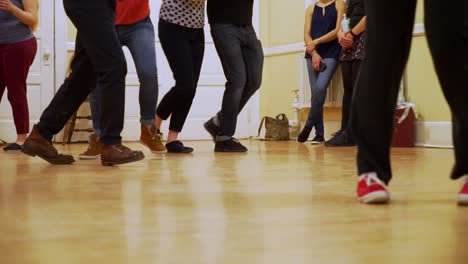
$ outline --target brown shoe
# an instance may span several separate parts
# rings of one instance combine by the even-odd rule
[[[162,144],[161,138],[156,128],[154,125],[150,126],[142,124],[141,126],[141,130],[140,143],[148,147],[152,153],[159,153],[166,152],[166,148],[163,143]]]
[[[60,154],[58,152],[53,146],[50,141],[46,139],[39,133],[39,129],[35,125],[30,134],[23,145],[22,152],[28,155],[33,157],[37,156],[43,159],[52,164],[70,164],[75,161],[73,156]]]
[[[113,145],[103,145],[101,156],[101,162],[103,166],[110,166],[122,164],[129,163],[141,160],[145,157],[142,151],[134,151],[126,147],[121,144],[115,144]]]
[[[84,153],[80,154],[79,155],[79,159],[82,160],[94,160],[98,158],[101,154],[103,145],[98,137],[97,137],[94,133],[89,136],[89,144],[88,148]]]

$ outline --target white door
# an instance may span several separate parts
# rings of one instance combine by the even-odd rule
[[[38,44],[38,49],[36,57],[33,64],[30,69],[29,75],[27,81],[27,94],[29,107],[31,130],[33,124],[37,123],[42,112],[48,105],[54,94],[54,5],[53,1],[41,1],[39,9],[39,24],[37,32],[35,34]],[[7,91],[5,91],[0,106],[0,138],[9,142],[16,140],[16,132],[13,120],[12,110],[7,98]]]
[[[206,45],[205,56],[201,75],[195,99],[181,135],[181,139],[210,139],[209,134],[203,129],[203,123],[216,113],[220,109],[225,82],[225,77],[210,34],[208,23],[205,29],[206,39]],[[125,140],[135,140],[139,138],[140,130],[139,121],[140,117],[138,100],[139,84],[134,64],[130,52],[124,47],[124,52],[127,58],[128,66],[125,115],[125,127],[122,135]],[[172,74],[157,37],[157,27],[161,0],[150,0],[151,10],[151,16],[156,32],[156,47],[159,82],[159,101],[174,84]],[[259,97],[257,93],[246,107],[239,117],[236,136],[240,138],[245,138],[254,134],[258,124],[260,107],[259,104]],[[56,24],[57,56],[57,65],[66,66],[66,53],[73,51],[74,43],[63,44],[71,35],[65,31],[70,30],[70,26],[62,26],[67,25],[66,18],[60,3],[57,6]],[[258,1],[256,1],[254,23],[258,33],[258,16],[259,12]],[[168,122],[165,123],[162,129],[164,134],[167,134]],[[65,71],[57,68],[57,76],[63,76]],[[81,135],[76,139],[84,139]]]

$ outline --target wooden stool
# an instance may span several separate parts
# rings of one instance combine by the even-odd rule
[[[75,128],[77,119],[78,120],[92,120],[92,115],[82,116],[78,115],[78,113],[80,109],[83,105],[82,104],[79,109],[72,116],[65,126],[64,129],[62,144],[67,144],[71,143],[71,140],[74,132],[84,132],[93,133],[94,131],[93,127],[88,128],[80,129]],[[89,99],[87,98],[84,102],[83,104],[85,103],[89,104]]]

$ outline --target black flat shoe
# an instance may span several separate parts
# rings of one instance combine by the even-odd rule
[[[166,148],[168,153],[186,154],[191,153],[195,150],[194,149],[189,147],[185,147],[182,142],[178,141],[173,141],[171,142],[166,144]]]
[[[10,144],[3,148],[4,151],[18,151],[22,150],[22,146],[16,143],[11,143],[13,144]]]

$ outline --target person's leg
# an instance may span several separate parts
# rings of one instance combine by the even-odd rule
[[[325,142],[325,146],[330,147],[346,147],[355,146],[350,127],[350,117],[351,105],[355,83],[356,82],[360,67],[360,60],[354,60],[352,61],[345,61],[341,62],[342,70],[343,83],[344,87],[344,92],[342,104],[342,116],[341,127],[339,131],[334,134],[332,138]]]
[[[306,64],[308,71],[308,78],[312,96],[311,101],[311,109],[310,109],[306,123],[301,131],[298,135],[297,141],[300,143],[303,143],[307,141],[309,137],[311,132],[315,125],[313,118],[312,111],[312,107],[314,95],[315,94],[314,87],[316,87],[316,83],[319,75],[319,73],[314,70],[312,66],[311,58],[307,58],[306,60]]]
[[[102,92],[98,84],[97,84],[96,88],[89,94],[88,98],[89,100],[92,119],[93,133],[89,135],[88,142],[88,146],[85,152],[79,154],[79,159],[84,160],[93,160],[98,158],[101,154],[103,145],[100,139],[101,135],[101,102]]]
[[[220,58],[227,81],[222,103],[222,108],[218,116],[220,123],[220,129],[217,141],[223,141],[228,140],[234,136],[236,128],[237,118],[240,109],[240,104],[247,81],[247,71],[242,48],[243,44],[243,35],[240,27],[228,24],[215,24],[211,26],[211,32],[218,55]]]
[[[156,60],[155,37],[155,33],[153,25],[149,17],[135,24],[126,26],[118,26],[117,28],[118,34],[122,44],[128,47],[132,55],[135,65],[140,84],[139,98],[140,106],[141,123],[147,125],[154,125],[156,106],[158,99],[158,77]]]
[[[0,102],[1,102],[4,92],[6,88],[6,79],[5,71],[6,67],[4,57],[7,53],[6,48],[7,45],[5,44],[0,44]]]
[[[128,47],[132,55],[135,65],[140,84],[139,96],[141,132],[140,137],[140,143],[148,147],[151,152],[156,153],[164,152],[166,150],[159,136],[155,127],[155,123],[156,107],[158,99],[158,93],[159,87],[156,61],[155,36],[154,27],[149,17],[132,25],[118,26],[117,31],[121,44]]]
[[[171,68],[175,81],[175,85],[162,99],[157,109],[157,123],[161,124],[159,119],[165,120],[170,117],[169,133],[168,134],[166,147],[169,152],[185,153],[193,151],[193,149],[184,147],[177,139],[178,135],[182,129],[191,107],[196,89],[196,81],[197,77],[194,71],[192,47],[192,34],[197,30],[184,27],[160,20],[159,25],[159,36],[163,50]],[[173,144],[176,147],[172,148]]]
[[[126,163],[136,161],[144,158],[143,153],[131,150],[121,145],[121,139],[120,135],[123,125],[126,65],[124,56],[114,28],[115,6],[115,1],[93,1],[89,0],[83,1],[64,0],[65,11],[77,29],[78,33],[77,40],[77,51],[71,65],[72,71],[42,116],[37,128],[27,141],[31,139],[27,148],[22,151],[33,156],[37,155],[52,163],[72,163],[74,158],[61,155],[49,144],[52,136],[60,131],[71,116],[95,87],[95,78],[97,74],[99,85],[102,90],[102,99],[101,104],[102,110],[101,121],[102,135],[101,139],[105,146],[101,157],[103,165],[109,165]]]
[[[16,144],[22,145],[26,139],[29,128],[29,115],[27,97],[27,87],[26,82],[30,67],[35,57],[37,50],[37,43],[35,38],[18,43],[9,45],[8,52],[4,54],[4,62],[7,67],[5,67],[6,84],[8,91],[8,98],[12,107],[15,124],[16,128],[17,136]]]
[[[462,177],[468,175],[468,141],[467,137],[468,133],[468,81],[466,77],[468,73],[468,5],[465,4],[465,10],[458,13],[453,14],[454,9],[442,3],[432,0],[426,0],[425,5],[426,29],[429,46],[434,60],[434,65],[446,99],[451,109],[453,125],[453,138],[455,149],[455,165],[451,174],[451,179],[457,179]],[[468,205],[468,178],[457,198],[460,205]]]
[[[354,87],[356,82],[360,67],[360,60],[354,60],[352,61],[345,61],[341,62],[341,65],[344,90],[342,106],[342,114],[341,131],[347,131],[348,129],[349,119],[350,115],[352,98]]]
[[[260,87],[262,82],[263,67],[264,63],[264,56],[263,49],[262,45],[260,41],[257,37],[254,27],[250,26],[244,29],[246,38],[244,45],[242,48],[243,56],[246,68],[246,74],[247,78],[245,88],[240,101],[239,114],[250,99]]]
[[[310,128],[315,127],[316,136],[322,138],[324,137],[323,110],[324,105],[327,93],[328,86],[329,86],[337,67],[338,63],[337,59],[324,59],[325,63],[328,67],[322,72],[316,73],[312,66],[312,62],[309,58],[307,61],[309,73],[310,76],[316,76],[316,78],[312,77],[311,80],[312,97],[311,102],[311,108],[307,122],[305,126]]]
[[[458,24],[463,23],[460,18],[468,19],[468,9],[464,14],[450,15],[454,8],[433,0],[426,0],[425,7],[426,29],[429,45],[434,61],[434,65],[446,99],[449,103],[452,114],[453,124],[453,133],[456,163],[451,178],[456,179],[468,174],[468,99],[468,65],[468,25],[463,29],[463,25],[455,26]]]
[[[388,184],[392,176],[390,162],[390,149],[393,132],[393,126],[394,114],[400,83],[409,54],[413,28],[416,0],[402,0],[397,2],[366,0],[367,24],[367,42],[366,49],[367,59],[362,63],[361,70],[354,93],[352,105],[352,131],[358,145],[358,171],[361,176],[358,191],[358,195],[363,203],[388,201],[389,197],[385,190],[378,190],[382,196],[373,199],[372,194],[377,191],[370,185],[375,182],[381,182]],[[396,17],[400,18],[389,23],[387,17]],[[366,176],[366,174],[373,174],[372,179]]]

